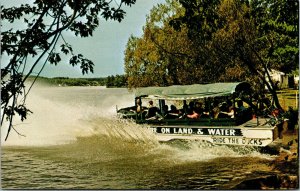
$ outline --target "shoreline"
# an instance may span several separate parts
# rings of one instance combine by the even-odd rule
[[[299,146],[298,137],[298,130],[290,130],[284,129],[282,134],[282,138],[279,143],[275,145],[278,152],[277,156],[276,156],[275,160],[270,163],[270,167],[274,170],[274,174],[270,175],[263,175],[255,178],[251,177],[236,184],[230,189],[299,189],[299,163],[298,165],[299,159],[299,154],[298,150]]]

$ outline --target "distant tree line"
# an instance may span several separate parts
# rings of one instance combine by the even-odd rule
[[[115,75],[117,76],[110,75],[112,76],[108,76],[106,79],[106,87],[127,87],[127,79],[125,75]]]
[[[111,75],[107,77],[91,78],[79,78],[59,77],[49,78],[43,77],[39,77],[37,78],[37,82],[46,84],[52,86],[105,86],[109,88],[112,87],[126,87],[126,80],[125,75]],[[30,76],[27,81],[33,81],[36,77],[34,76]]]

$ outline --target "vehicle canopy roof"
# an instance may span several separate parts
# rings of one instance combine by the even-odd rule
[[[142,97],[152,99],[176,100],[198,99],[211,97],[228,96],[236,92],[246,91],[250,90],[250,84],[246,82],[234,82],[232,83],[220,83],[204,84],[182,85],[176,85],[164,87],[150,87],[138,88],[135,93],[135,97]]]

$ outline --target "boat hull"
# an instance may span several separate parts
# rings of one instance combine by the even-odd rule
[[[250,120],[244,124],[237,126],[227,126],[223,127],[217,126],[196,126],[174,125],[153,125],[149,127],[155,134],[159,141],[168,141],[177,139],[194,140],[201,140],[209,142],[214,144],[237,145],[255,146],[262,147],[266,146],[273,142],[279,135],[278,126],[271,126],[266,123],[259,125],[255,124],[258,122],[255,120]],[[259,121],[262,122],[262,120]]]

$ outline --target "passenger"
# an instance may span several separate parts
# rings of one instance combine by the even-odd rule
[[[198,114],[195,110],[194,108],[192,111],[193,113],[192,114],[188,114],[187,117],[191,119],[196,119],[200,118],[200,114]]]
[[[148,103],[149,105],[148,104],[149,109],[151,107],[153,107],[153,101],[151,99]]]
[[[226,103],[223,103],[220,109],[221,111],[218,117],[221,118],[234,118],[235,109],[234,106],[233,106],[231,101],[227,101]]]
[[[243,101],[242,100],[238,100],[237,103],[238,109],[237,107],[237,112],[242,112],[246,110],[246,109],[243,105]]]
[[[208,110],[204,110],[201,116],[201,118],[209,118],[210,116],[210,114]]]
[[[143,109],[141,105],[141,100],[138,98],[136,98],[135,101],[135,106],[130,109],[130,111],[136,113],[139,118],[144,118],[144,114],[143,116],[144,112],[143,114]]]
[[[170,113],[178,113],[178,111],[175,105],[171,105],[170,108],[169,114]]]
[[[141,100],[140,99],[136,99],[136,104],[134,108],[133,109],[135,110],[131,110],[138,113],[140,113],[142,111],[141,102]]]
[[[222,103],[221,108],[220,106],[220,111],[217,118],[229,118],[228,111],[228,107],[226,103]]]
[[[219,117],[218,116],[220,112],[220,110],[219,105],[217,101],[214,101],[213,105],[212,114],[214,116],[211,116],[215,119]]]
[[[172,105],[171,104],[170,109],[168,112],[169,116],[173,118],[179,117],[179,110],[175,107],[177,106]]]
[[[149,101],[148,110],[145,116],[147,118],[151,118],[155,116],[158,111],[158,108],[153,106],[153,101],[151,100]]]
[[[187,114],[192,114],[194,109],[194,105],[195,105],[193,101],[189,102]]]
[[[202,105],[204,105],[200,102],[196,102],[195,105],[195,109],[194,107],[195,112],[199,114],[200,115],[202,115],[204,110],[203,111]]]
[[[156,114],[156,117],[160,119],[159,120],[163,119],[168,118],[168,105],[164,105],[162,108],[162,110],[161,115],[158,111]]]

